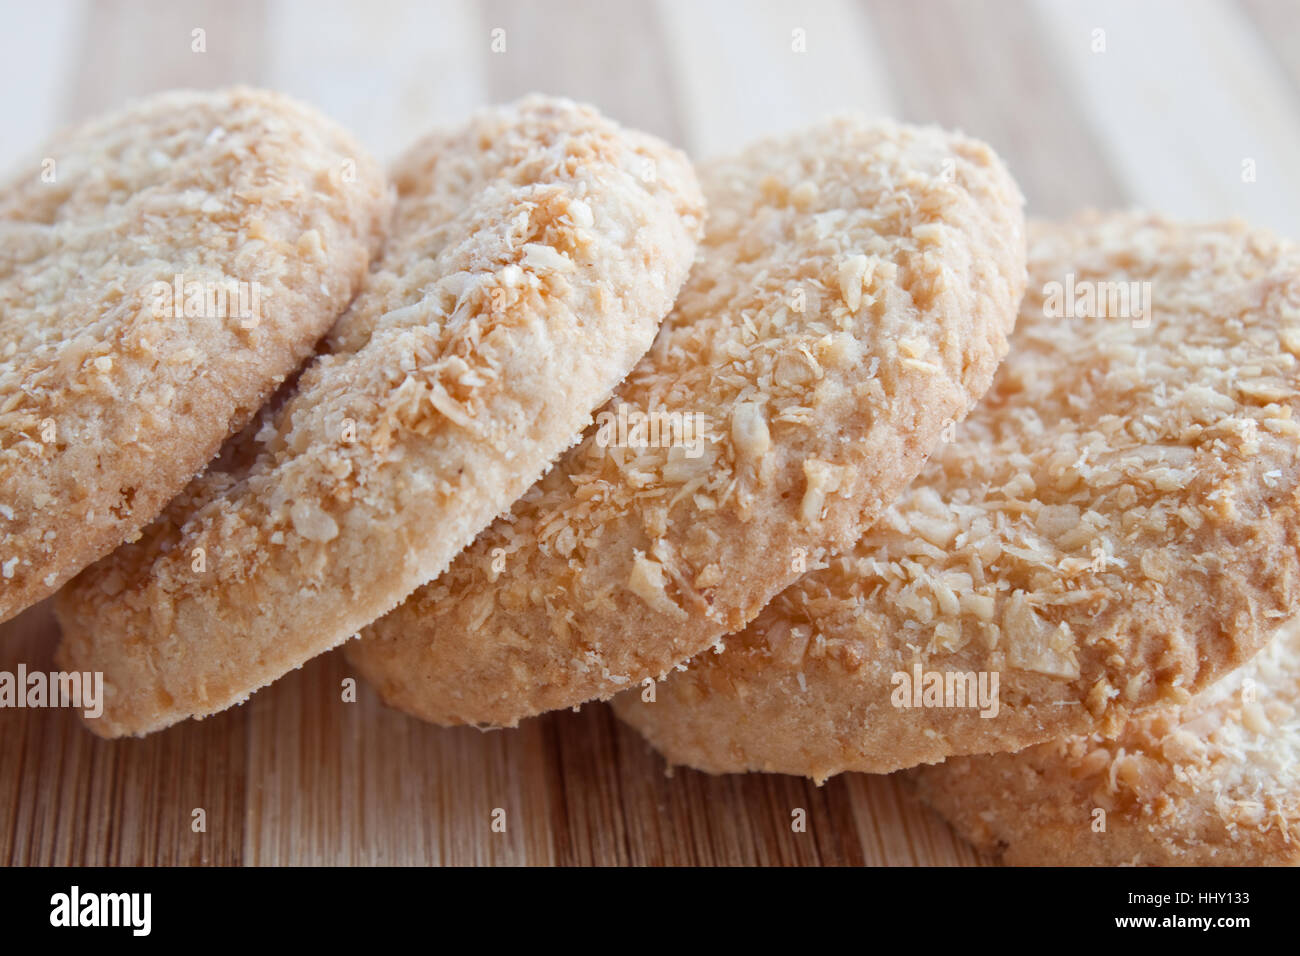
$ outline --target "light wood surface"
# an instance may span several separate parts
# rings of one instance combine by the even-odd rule
[[[1010,164],[1037,216],[1063,215],[1078,207],[1144,205],[1192,220],[1238,215],[1297,239],[1300,228],[1300,5],[1289,0],[1093,2],[1057,0],[820,0],[800,2],[435,0],[423,3],[214,0],[207,2],[6,2],[0,36],[0,84],[4,89],[0,169],[33,155],[57,127],[156,89],[244,82],[278,88],[318,104],[387,159],[433,124],[452,122],[477,106],[536,90],[580,98],[703,157],[843,108],[959,127],[990,142]],[[363,685],[354,703],[342,700],[347,664],[333,653],[289,676],[236,710],[140,740],[100,742],[69,711],[0,710],[0,864],[429,864],[987,864],[891,778],[847,774],[820,788],[796,778],[757,775],[714,778],[684,770],[666,777],[662,762],[602,704],[548,716],[506,733],[434,728],[385,710]],[[0,627],[0,670],[49,669],[58,631],[42,605]],[[489,50],[494,29],[505,30],[506,52]],[[206,53],[192,51],[195,29],[205,30]],[[791,49],[795,29],[804,31],[806,53]],[[1254,161],[1255,182],[1242,181],[1245,161]],[[797,810],[807,813],[802,833],[791,826]],[[207,829],[194,832],[195,810],[202,810]],[[503,809],[504,833],[491,825]]]

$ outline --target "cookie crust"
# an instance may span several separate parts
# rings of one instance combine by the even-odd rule
[[[273,92],[234,88],[209,92],[175,92],[154,96],[64,133],[46,147],[46,156],[0,189],[0,621],[51,594],[71,576],[139,532],[216,454],[222,442],[245,425],[279,384],[305,360],[354,295],[381,240],[392,201],[381,169],[346,132],[317,112]]]
[[[1022,199],[1006,169],[986,145],[938,130],[840,117],[700,167],[711,218],[693,271],[653,348],[604,411],[702,416],[709,439],[692,458],[687,443],[610,443],[595,429],[439,578],[368,629],[347,656],[389,704],[432,722],[508,726],[527,716],[604,697],[662,674],[747,623],[772,596],[799,576],[800,562],[849,545],[919,469],[948,419],[962,417],[988,385],[1005,348],[1025,279]]]
[[[1005,862],[1018,865],[1299,865],[1300,856],[1300,626],[1292,621],[1249,663],[1195,697],[1186,707],[1161,710],[1130,721],[1116,739],[1084,734],[1032,747],[1019,753],[960,758],[909,772],[921,797],[951,821],[965,837],[988,851],[1003,850]]]
[[[432,135],[412,148],[392,170],[398,196],[393,230],[362,291],[290,394],[218,467],[194,482],[142,539],[83,573],[58,600],[62,667],[106,672],[106,712],[90,729],[107,736],[148,732],[178,720],[219,711],[353,634],[444,569],[455,554],[523,492],[567,446],[649,346],[688,270],[704,215],[698,184],[686,158],[651,137],[621,129],[588,107],[532,96],[510,106],[481,111],[459,130]],[[200,548],[206,570],[193,569]]]
[[[959,754],[1011,751],[1073,733],[1116,733],[1130,715],[1152,705],[1178,705],[1254,655],[1297,606],[1300,370],[1300,254],[1293,245],[1237,224],[1182,227],[1145,214],[1092,215],[1031,229],[1030,280],[1010,354],[987,397],[902,498],[854,548],[782,594],[745,632],[728,638],[724,655],[704,655],[659,688],[655,704],[629,693],[615,709],[673,762],[715,772],[762,770],[824,778],[844,770],[886,772]],[[997,674],[999,707],[992,718],[969,706],[897,706],[895,674],[913,675]],[[1076,294],[1109,283],[1150,282],[1151,317],[1081,317],[1050,316],[1052,295],[1072,281]]]

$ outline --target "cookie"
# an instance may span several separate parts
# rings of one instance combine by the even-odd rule
[[[0,621],[49,595],[73,575],[143,529],[304,360],[356,293],[384,232],[391,202],[381,169],[346,132],[320,114],[276,93],[235,88],[209,92],[177,92],[154,96],[68,131],[46,147],[46,155],[0,189]]]
[[[1239,225],[1180,226],[1141,214],[1097,215],[1031,229],[1029,284],[1009,355],[984,401],[936,454],[913,486],[855,546],[785,592],[743,633],[727,638],[725,654],[703,656],[659,687],[653,704],[630,693],[615,708],[672,762],[715,772],[762,770],[824,778],[846,770],[886,772],[955,755],[1009,751],[1075,733],[1115,733],[1131,714],[1151,705],[1177,705],[1253,655],[1297,607],[1300,367],[1300,253],[1295,246]]]
[[[623,130],[594,111],[566,101],[532,97],[510,106],[485,110],[455,131],[435,134],[415,145],[391,171],[398,195],[392,231],[361,292],[289,395],[214,468],[190,485],[143,537],[83,573],[62,593],[55,609],[63,629],[61,667],[105,672],[105,712],[90,728],[105,736],[146,733],[184,718],[217,712],[355,633],[447,567],[452,557],[527,489],[578,434],[650,345],[689,269],[704,217],[698,183],[686,158],[650,136]]]
[[[962,834],[988,851],[1003,850],[1006,862],[1023,865],[1300,865],[1300,627],[1291,621],[1251,662],[1193,698],[1186,707],[1160,710],[1132,720],[1115,739],[1082,734],[1028,748],[1020,753],[955,758],[937,766],[919,768],[908,775],[924,799],[947,817]]]
[[[597,418],[597,427],[438,578],[348,646],[348,658],[392,706],[441,724],[513,725],[526,716],[610,695],[668,670],[742,626],[822,552],[848,546],[917,472],[949,419],[961,417],[988,385],[1005,348],[1025,279],[1022,200],[1008,173],[987,146],[943,131],[842,117],[746,149],[700,169],[711,216],[695,266],[652,350]]]

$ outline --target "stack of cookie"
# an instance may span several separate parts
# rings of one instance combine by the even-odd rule
[[[841,116],[694,168],[679,151],[567,101],[530,97],[419,141],[385,174],[346,133],[315,112],[272,93],[239,89],[159,96],[65,134],[39,166],[0,190],[0,523],[0,618],[57,591],[61,668],[105,674],[104,714],[88,724],[102,736],[143,734],[222,710],[348,638],[347,657],[391,705],[435,723],[510,727],[525,717],[604,698],[672,762],[715,772],[910,772],[921,795],[973,840],[1023,862],[1296,862],[1300,572],[1300,249],[1242,225],[1181,226],[1135,212],[1026,227],[1017,185],[988,146],[944,131]]]

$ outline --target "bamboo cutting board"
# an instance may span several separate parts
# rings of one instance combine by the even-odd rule
[[[1300,167],[1300,6],[1285,0],[1073,3],[1068,0],[892,0],[779,3],[450,0],[422,3],[219,0],[197,3],[55,1],[35,6],[5,2],[0,78],[6,90],[0,168],[31,154],[54,128],[156,89],[244,82],[278,88],[318,104],[387,158],[430,126],[532,90],[572,96],[704,156],[843,108],[956,127],[989,141],[1009,163],[1037,216],[1063,215],[1078,207],[1141,204],[1184,218],[1241,217],[1300,239],[1300,186],[1286,180]],[[822,787],[788,776],[665,775],[663,763],[602,704],[536,719],[511,732],[434,728],[384,709],[364,685],[349,699],[346,663],[337,652],[314,661],[233,711],[139,740],[104,742],[83,731],[71,711],[0,709],[0,864],[987,864],[892,778],[845,774]],[[58,629],[44,604],[0,626],[0,671],[49,670]]]

